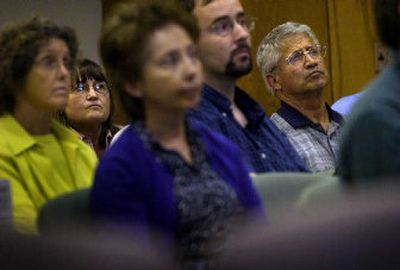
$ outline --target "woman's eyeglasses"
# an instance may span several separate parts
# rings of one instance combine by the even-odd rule
[[[80,94],[85,94],[89,93],[91,87],[96,93],[104,95],[104,94],[108,93],[108,87],[106,82],[95,82],[92,84],[80,82],[77,82],[73,87],[73,91]]]

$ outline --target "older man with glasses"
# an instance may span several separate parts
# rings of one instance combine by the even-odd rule
[[[288,22],[274,28],[262,41],[257,52],[257,62],[267,87],[281,102],[281,107],[270,118],[281,131],[285,133],[299,154],[313,172],[328,171],[333,171],[336,165],[336,156],[343,119],[341,115],[330,108],[323,99],[323,90],[328,83],[328,73],[324,61],[326,47],[322,46],[309,26],[297,23]]]
[[[236,81],[241,77],[249,73],[252,69],[252,62],[250,48],[250,32],[254,27],[254,20],[246,15],[239,0],[180,0],[188,10],[196,15],[201,32],[199,40],[197,44],[200,58],[204,67],[204,84],[202,92],[202,100],[199,106],[190,113],[191,119],[202,122],[210,128],[222,134],[240,147],[246,161],[252,172],[258,173],[276,171],[308,171],[308,169],[286,137],[265,115],[264,110],[242,90],[236,86]]]

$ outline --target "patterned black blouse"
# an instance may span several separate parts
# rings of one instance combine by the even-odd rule
[[[175,151],[163,148],[151,135],[144,126],[143,122],[138,122],[133,125],[140,137],[147,147],[153,151],[159,162],[166,166],[174,177],[174,191],[178,212],[178,216],[176,233],[178,261],[183,269],[210,269],[212,259],[216,257],[221,251],[223,242],[226,238],[244,212],[235,192],[229,185],[214,172],[209,163],[203,146],[198,135],[186,123],[186,133],[192,157],[192,165],[185,162],[179,154]]]

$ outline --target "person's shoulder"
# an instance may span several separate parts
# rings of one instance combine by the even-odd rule
[[[205,99],[202,99],[195,108],[189,111],[187,114],[196,118],[213,117],[219,116],[218,111],[218,110],[214,105],[213,103]]]
[[[265,116],[262,122],[263,127],[266,128],[267,132],[274,136],[275,137],[281,138],[282,136],[286,136],[281,129],[281,127],[290,126],[286,121],[285,119],[278,115],[275,115],[273,120]]]
[[[0,153],[3,155],[18,155],[27,149],[30,149],[35,142],[33,138],[18,122],[13,116],[9,114],[4,115],[0,116]]]
[[[192,110],[187,113],[187,116],[190,122],[201,124],[206,126],[217,131],[221,129],[221,126],[224,126],[226,120],[222,113],[217,110],[211,103],[210,106],[199,106],[196,108]]]
[[[0,117],[0,139],[1,137],[0,144],[0,153],[5,153],[9,152],[10,149],[8,149],[7,144],[9,144],[10,140],[11,139],[16,138],[15,136],[10,133],[10,125],[8,117],[3,115],[3,116]]]
[[[117,129],[115,133],[113,133],[113,136],[111,141],[111,145],[113,145],[119,138],[130,126],[130,124],[128,124],[124,126],[118,126],[118,131]]]
[[[131,124],[128,124],[119,130],[114,136],[112,142],[112,144],[109,150],[110,151],[122,150],[134,144],[135,140],[135,134],[133,128]]]
[[[383,115],[388,114],[398,114],[398,108],[400,108],[400,91],[398,91],[398,87],[400,87],[400,71],[395,67],[390,66],[386,69],[361,92],[364,93],[360,96],[353,109],[352,112],[347,120],[347,123],[351,123],[365,117],[368,117],[375,114]]]
[[[89,146],[79,138],[79,133],[74,130],[71,128],[67,127],[59,122],[58,120],[54,120],[52,123],[52,129],[55,135],[56,135],[56,139],[60,142],[64,143],[73,144],[77,145],[81,150],[85,150],[89,149],[91,150],[90,146]]]
[[[266,125],[271,125],[272,127],[272,124],[276,127],[281,130],[286,129],[292,128],[291,127],[291,126],[282,116],[275,112],[275,113],[272,114],[270,118],[265,121]]]
[[[78,133],[70,128],[66,127],[57,120],[53,120],[52,127],[56,139],[64,149],[77,149],[77,153],[79,153],[80,157],[85,160],[89,167],[94,168],[98,160],[96,155],[92,147],[91,147],[86,143],[81,140]],[[69,151],[68,151],[63,154],[68,155]]]
[[[103,155],[102,159],[131,160],[144,155],[145,148],[143,143],[133,128],[132,123],[122,128],[119,132],[117,137],[114,137],[111,145],[109,149]]]
[[[191,122],[191,125],[193,129],[197,131],[197,132],[203,140],[207,147],[212,150],[230,151],[236,152],[240,152],[239,148],[236,145],[223,135],[217,132],[212,130],[206,126],[201,123],[197,122]]]

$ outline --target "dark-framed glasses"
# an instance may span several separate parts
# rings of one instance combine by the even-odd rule
[[[89,82],[82,83],[84,82],[77,82],[73,87],[73,92],[81,94],[85,94],[89,93],[91,86],[96,93],[104,95],[108,93],[108,87],[106,82],[95,82],[92,84],[87,83]]]
[[[297,50],[290,54],[286,59],[287,63],[290,65],[296,65],[304,63],[306,55],[307,55],[314,60],[320,59],[324,57],[326,53],[328,47],[324,46],[317,45],[315,46],[314,46]]]
[[[256,18],[252,17],[246,17],[245,15],[241,15],[243,16],[240,16],[235,20],[229,17],[225,17],[218,19],[209,26],[208,31],[217,35],[222,36],[226,36],[232,34],[233,31],[236,23],[249,32],[250,32],[255,29],[255,24]]]

